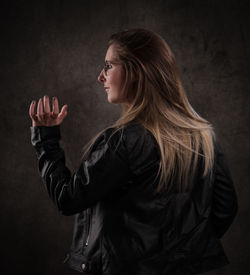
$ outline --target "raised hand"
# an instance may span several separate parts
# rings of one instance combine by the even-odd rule
[[[35,109],[36,101],[32,101],[30,105],[29,112],[30,117],[32,121],[32,126],[55,126],[61,124],[64,119],[67,115],[67,105],[64,105],[61,110],[61,112],[59,112],[59,108],[58,99],[55,97],[53,97],[52,102],[52,112],[50,109],[50,101],[49,97],[45,95],[44,97],[39,99],[37,107],[37,114],[35,113]]]

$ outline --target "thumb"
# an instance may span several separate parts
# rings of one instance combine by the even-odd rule
[[[62,111],[58,114],[58,118],[61,120],[62,120],[67,116],[68,106],[69,105],[64,105],[61,110]]]

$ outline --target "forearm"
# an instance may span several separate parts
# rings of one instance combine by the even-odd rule
[[[76,185],[77,183],[73,178],[70,171],[65,164],[65,157],[64,150],[60,147],[59,143],[60,137],[60,127],[58,126],[50,127],[41,126],[37,127],[31,127],[31,140],[32,144],[35,148],[38,161],[38,167],[40,175],[50,198],[51,198],[54,203],[59,211],[64,215],[70,215],[74,214],[79,211],[79,207],[76,202],[78,201],[73,197],[78,195],[75,193],[79,191]]]

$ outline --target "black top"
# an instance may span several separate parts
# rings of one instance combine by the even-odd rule
[[[80,164],[79,168],[73,175],[65,165],[65,154],[59,143],[60,138],[60,126],[49,127],[41,126],[31,127],[31,142],[36,150],[39,172],[50,197],[60,212],[64,215],[75,215],[75,223],[72,244],[66,260],[71,268],[83,273],[110,275],[138,275],[193,274],[206,271],[223,266],[229,262],[221,245],[220,239],[230,226],[237,212],[237,198],[229,170],[219,144],[215,140],[215,163],[212,175],[203,177],[201,169],[202,165],[198,164],[194,178],[189,184],[189,191],[181,193],[173,192],[163,195],[154,196],[153,191],[155,187],[152,183],[155,178],[160,158],[158,145],[150,132],[138,124],[134,123],[125,127],[121,141],[119,131],[109,139],[112,127],[105,131],[96,142],[88,158]]]

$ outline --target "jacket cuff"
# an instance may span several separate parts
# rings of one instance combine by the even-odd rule
[[[55,125],[57,126],[32,126],[30,127],[31,133],[31,142],[33,146],[38,146],[43,143],[43,142],[48,140],[59,141],[61,138],[60,129],[60,125]]]

